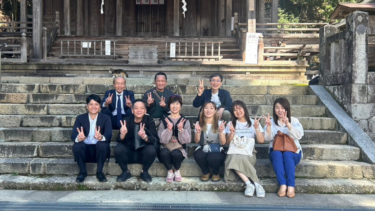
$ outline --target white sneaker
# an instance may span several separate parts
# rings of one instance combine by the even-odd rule
[[[172,183],[174,178],[174,173],[169,171],[168,172],[166,180],[167,183]]]
[[[181,182],[182,181],[182,177],[179,170],[178,170],[174,172],[174,180],[177,182]]]
[[[253,184],[249,184],[251,185],[247,185],[245,191],[244,192],[245,196],[253,196],[254,194],[255,188]]]
[[[256,194],[257,197],[265,197],[265,191],[263,187],[259,184],[257,183],[253,183],[255,184]]]

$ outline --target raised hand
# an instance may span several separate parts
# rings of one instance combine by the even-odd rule
[[[167,129],[171,131],[172,131],[173,127],[173,123],[171,121],[170,122],[168,118],[165,118],[165,120],[167,124]]]
[[[84,134],[83,126],[82,128],[81,126],[81,130],[77,127],[78,134],[77,138],[79,142],[81,142],[85,140],[86,138]]]
[[[160,101],[159,105],[164,108],[166,105],[165,101],[165,97],[161,97],[161,101]]]
[[[204,80],[203,79],[199,79],[199,80],[198,95],[201,96],[203,94],[204,90]]]
[[[260,122],[261,116],[258,120],[257,117],[258,116],[255,116],[254,123],[253,127],[256,129],[259,129],[259,124],[260,126],[259,120]]]
[[[150,92],[146,95],[148,96],[147,103],[149,106],[154,103],[154,99],[152,97],[152,93]]]
[[[182,131],[184,126],[184,124],[186,121],[186,119],[182,119],[178,125],[177,126],[179,131]]]
[[[113,94],[109,94],[105,101],[105,105],[107,106],[111,104],[112,102]]]
[[[282,113],[284,114],[283,115],[281,120],[284,124],[288,124],[289,120],[287,116],[287,111],[286,111]]]
[[[268,118],[264,116],[263,117],[265,120],[265,124],[268,126],[266,127],[271,127],[271,121],[270,116],[268,113]]]
[[[224,121],[222,121],[219,126],[219,132],[221,133],[225,130],[226,122]]]
[[[127,107],[131,108],[132,107],[132,103],[130,97],[131,96],[125,96],[126,104]]]
[[[195,126],[196,133],[201,133],[201,128],[199,124],[199,121],[197,121],[196,124],[192,124]]]
[[[228,125],[229,129],[231,134],[235,134],[236,130],[233,126],[232,122],[229,122]]]
[[[147,136],[144,129],[145,128],[145,124],[141,123],[140,124],[140,129],[138,133],[138,134],[142,139],[146,139]]]
[[[120,132],[122,135],[126,135],[128,131],[126,124],[126,122],[124,119],[123,123],[120,119],[121,129],[120,127]]]
[[[100,132],[100,126],[98,127],[96,127],[95,132],[94,138],[99,141],[101,141],[103,137],[101,133]]]

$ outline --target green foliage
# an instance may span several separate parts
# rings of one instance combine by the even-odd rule
[[[1,9],[3,15],[7,16],[9,20],[19,20],[19,13],[18,15],[19,8],[19,4],[18,0],[2,0]]]

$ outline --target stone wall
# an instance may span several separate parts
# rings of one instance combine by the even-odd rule
[[[320,34],[321,44],[320,42],[321,79],[320,83],[325,87],[359,125],[366,132],[375,140],[375,72],[368,72],[368,34],[372,31],[369,24],[370,20],[368,13],[364,12],[356,12],[347,17],[346,24],[346,28],[342,29],[336,27],[332,25],[328,25],[321,29]]]

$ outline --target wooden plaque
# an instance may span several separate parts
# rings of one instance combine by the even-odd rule
[[[130,46],[129,49],[129,64],[157,64],[158,60],[158,51],[157,46]]]

